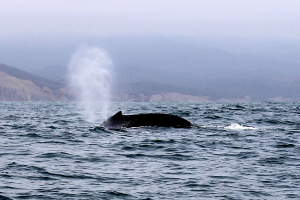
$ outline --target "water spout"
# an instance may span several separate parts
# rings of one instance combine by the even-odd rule
[[[79,104],[83,109],[83,113],[85,120],[91,122],[95,122],[100,117],[104,119],[107,118],[107,112],[109,107],[110,99],[110,94],[111,76],[113,64],[112,61],[104,50],[93,47],[89,47],[85,45],[79,47],[72,57],[68,66],[69,68],[69,81],[70,87],[79,95],[76,95],[78,99]]]

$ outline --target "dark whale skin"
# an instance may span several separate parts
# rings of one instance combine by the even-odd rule
[[[102,123],[102,126],[108,129],[116,129],[116,130],[124,128],[137,127],[149,126],[152,127],[167,127],[184,128],[188,128],[192,127],[192,124],[188,121],[178,116],[169,114],[155,113],[140,114],[128,115],[123,115],[121,110],[119,112],[112,116]]]

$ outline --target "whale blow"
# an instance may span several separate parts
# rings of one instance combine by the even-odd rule
[[[187,128],[192,127],[192,124],[188,121],[178,116],[169,114],[155,113],[141,114],[127,115],[123,115],[121,110],[114,115],[102,123],[102,126],[108,129],[118,129],[134,127],[148,126],[155,127],[168,127],[183,128]]]

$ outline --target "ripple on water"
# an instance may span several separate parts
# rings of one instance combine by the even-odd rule
[[[155,128],[146,127],[133,129],[127,129],[123,132],[106,130],[98,124],[92,124],[85,121],[75,103],[29,102],[0,105],[3,112],[0,112],[0,199],[154,199],[277,199],[300,198],[299,139],[299,103],[278,103],[262,102],[240,103],[137,103],[125,103],[113,102],[111,110],[113,114],[120,110],[128,113],[157,112],[176,113],[197,125],[191,129]]]

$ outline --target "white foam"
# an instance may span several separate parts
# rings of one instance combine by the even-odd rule
[[[226,127],[225,128],[225,129],[236,130],[255,130],[258,128],[250,127],[242,126],[236,123],[234,123]]]

